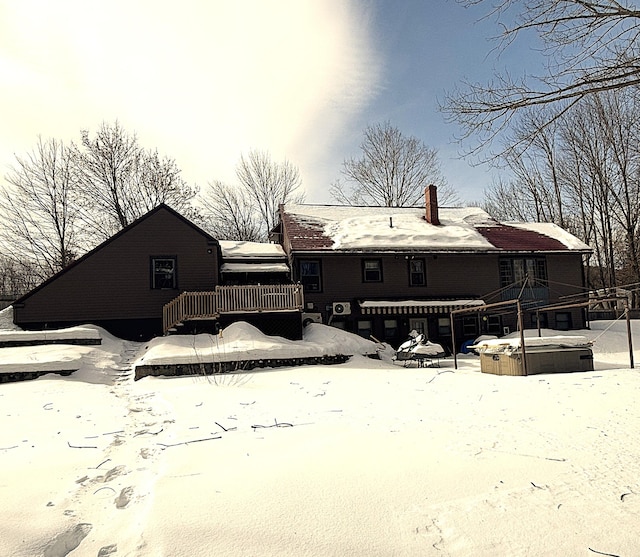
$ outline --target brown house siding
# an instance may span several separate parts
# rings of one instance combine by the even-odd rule
[[[581,254],[550,254],[546,256],[547,264],[547,274],[552,298],[557,298],[578,293],[585,289]]]
[[[293,268],[296,280],[300,279],[297,263],[298,259],[317,259],[321,260],[323,290],[319,293],[305,291],[305,301],[316,303],[319,309],[335,301],[415,299],[430,299],[460,297],[478,298],[499,288],[498,255],[457,255],[441,254],[437,255],[415,254],[411,256],[425,260],[426,276],[426,286],[410,286],[409,281],[409,262],[403,254],[395,255],[332,254],[321,256],[295,256]],[[382,264],[383,282],[363,282],[362,273],[362,264],[365,259],[379,259]]]
[[[47,326],[54,327],[76,323],[100,323],[131,320],[161,322],[162,306],[185,290],[212,290],[219,281],[218,243],[168,208],[161,206],[91,252],[36,290],[19,300],[14,307],[14,322],[25,328]],[[151,288],[151,260],[152,256],[169,256],[177,258],[177,289],[155,290]]]
[[[356,331],[357,320],[372,320],[373,334],[379,338],[385,338],[383,320],[397,318],[399,328],[396,339],[385,339],[393,341],[403,340],[410,327],[410,318],[426,316],[409,314],[393,315],[362,315],[358,302],[368,300],[430,300],[481,299],[488,303],[498,302],[506,299],[501,292],[499,260],[503,257],[521,257],[522,254],[495,253],[425,254],[418,253],[394,255],[330,253],[296,254],[293,258],[293,272],[296,280],[300,280],[298,259],[317,259],[321,261],[323,292],[305,292],[305,302],[314,306],[307,306],[307,311],[322,312],[325,324],[332,316],[332,302],[351,302],[351,315],[332,318],[343,322],[347,330]],[[557,303],[561,297],[580,292],[583,283],[581,255],[572,253],[557,254],[539,254],[547,260],[549,303]],[[419,258],[425,260],[426,286],[410,286],[409,281],[409,257]],[[362,264],[365,259],[379,259],[382,264],[382,282],[363,282]],[[511,330],[516,330],[517,317],[515,307],[501,312],[501,325]],[[438,336],[437,320],[438,314],[429,315],[429,335],[447,347],[450,339]],[[571,323],[573,328],[584,326],[583,311],[571,311]],[[462,318],[457,325],[456,337],[462,341],[467,340],[462,331]],[[555,312],[549,312],[547,318],[549,327],[556,327]],[[535,324],[529,312],[524,323],[527,328],[532,328]],[[486,333],[479,324],[478,333]],[[442,313],[439,317],[448,317],[448,313]]]

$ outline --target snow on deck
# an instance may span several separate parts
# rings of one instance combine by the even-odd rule
[[[281,337],[265,335],[255,327],[245,322],[236,322],[223,330],[221,335],[200,334],[193,336],[171,336],[152,339],[135,362],[134,366],[179,365],[266,359],[306,358],[333,355],[376,354],[376,344],[353,334],[318,324],[309,324],[305,328],[303,341],[294,341]]]
[[[86,327],[72,327],[68,328],[55,330],[29,331],[24,331],[19,329],[13,330],[0,330],[0,344],[8,342],[46,342],[70,340],[90,340],[99,341],[101,338],[98,329]]]
[[[62,371],[74,371],[80,368],[82,361],[82,357],[77,348],[66,345],[45,345],[41,346],[17,347],[2,348],[0,364],[0,374],[15,374],[41,372],[47,372],[54,373]]]

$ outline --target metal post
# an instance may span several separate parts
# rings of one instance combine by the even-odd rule
[[[517,300],[517,314],[518,326],[520,330],[520,334],[521,350],[523,371],[525,376],[528,375],[527,368],[526,356],[525,343],[525,339],[523,323],[522,309],[520,300]]]
[[[629,310],[628,301],[625,300],[625,312],[627,328],[628,345],[629,349],[630,369],[634,369],[634,361],[633,350],[631,329],[630,316]]]
[[[454,369],[457,369],[457,351],[455,347],[455,340],[456,342],[455,336],[454,321],[454,317],[453,313],[454,312],[450,313],[450,321],[452,340],[452,346],[454,358]]]

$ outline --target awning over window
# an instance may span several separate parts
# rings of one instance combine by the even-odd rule
[[[367,315],[380,314],[384,315],[397,314],[438,314],[449,313],[453,310],[485,305],[484,300],[439,300],[419,301],[413,300],[391,301],[363,301],[359,303],[363,314]]]
[[[224,273],[289,273],[289,266],[285,263],[226,263],[221,266],[221,272]]]

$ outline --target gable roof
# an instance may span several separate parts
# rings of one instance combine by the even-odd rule
[[[500,223],[478,207],[456,208],[439,207],[440,226],[426,222],[424,207],[409,207],[405,208],[310,205],[282,205],[281,210],[282,225],[293,251],[361,251],[384,252],[409,251],[438,252],[570,252],[589,253],[591,249],[577,238],[556,225],[549,223]]]
[[[126,234],[132,229],[159,212],[165,211],[177,218],[206,238],[209,243],[218,246],[218,241],[212,236],[175,210],[163,203],[162,203],[144,215],[140,217],[88,252],[51,277],[40,284],[33,289],[14,301],[12,305],[20,304],[37,292],[93,255],[103,249],[122,236]]]

